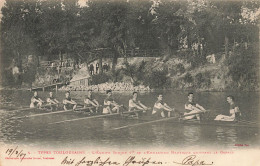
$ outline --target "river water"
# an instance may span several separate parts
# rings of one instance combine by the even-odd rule
[[[172,123],[168,121],[147,124],[115,130],[118,127],[140,123],[144,123],[144,121],[136,119],[114,118],[104,118],[86,119],[56,124],[50,124],[56,122],[88,116],[81,113],[66,112],[66,113],[35,117],[18,119],[11,118],[45,112],[43,111],[21,111],[15,112],[10,110],[29,106],[32,92],[19,90],[2,90],[0,93],[1,110],[0,108],[0,143],[7,143],[25,144],[30,146],[59,147],[68,147],[97,146],[118,148],[127,147],[202,147],[239,148],[234,144],[246,144],[252,147],[260,147],[260,135],[259,128],[234,127],[207,125],[196,125]],[[198,92],[194,94],[195,101],[206,108],[210,110],[213,114],[224,113],[228,114],[229,106],[226,101],[226,95],[233,95],[243,115],[243,119],[255,122],[259,122],[260,118],[259,108],[259,94],[255,92],[245,92],[241,93],[233,92]],[[187,100],[187,92],[181,91],[172,91],[167,91],[145,92],[139,94],[139,99],[147,106],[152,107],[159,93],[163,94],[166,103],[180,111],[184,111],[184,105]],[[128,101],[131,96],[132,92],[113,92],[114,99],[121,104],[128,105]],[[84,91],[72,91],[71,96],[79,103],[83,103],[83,99],[86,94]],[[102,104],[105,97],[105,93],[99,92],[94,94],[95,98]],[[64,97],[66,92],[58,92],[54,94],[60,102]],[[44,100],[48,97],[48,92],[39,92],[39,96]]]

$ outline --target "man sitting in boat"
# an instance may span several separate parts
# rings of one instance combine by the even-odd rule
[[[73,100],[72,100],[70,96],[70,92],[66,92],[65,95],[65,99],[63,101],[64,106],[64,110],[68,110],[72,109],[75,110],[77,106],[77,103]]]
[[[137,99],[138,94],[137,92],[133,92],[133,96],[129,101],[129,111],[133,111],[142,110],[144,112],[146,112],[148,108],[138,100]],[[138,118],[138,113],[136,112],[135,113],[135,114]]]
[[[36,107],[41,108],[41,107],[44,102],[40,97],[39,99],[38,93],[39,92],[35,91],[33,97],[32,96],[31,101],[30,108],[35,108]]]
[[[238,106],[236,105],[234,101],[234,97],[232,96],[228,96],[227,99],[228,104],[229,102],[230,108],[230,116],[224,115],[221,114],[217,116],[214,120],[221,121],[234,121],[239,120],[239,118],[241,115],[241,113]]]
[[[104,103],[103,114],[109,114],[107,113],[113,114],[111,113],[115,112],[119,113],[119,106],[120,108],[119,104],[116,103],[112,97],[112,92],[111,90],[107,90],[106,93],[107,93],[107,97],[105,98]]]
[[[92,94],[92,90],[88,90],[88,92],[87,96],[84,100],[84,108],[89,108],[90,112],[93,113],[95,109],[95,112],[99,111],[98,110],[99,105],[98,101],[93,98]]]
[[[165,115],[168,111],[168,117],[172,116],[171,115],[171,112],[174,111],[174,108],[170,108],[164,101],[163,103],[163,96],[161,93],[158,97],[158,99],[154,105],[153,112],[152,110],[152,115],[161,115],[163,118],[167,116]]]
[[[56,110],[57,110],[59,102],[53,95],[53,92],[49,92],[49,97],[47,99],[47,103],[52,106],[50,106],[51,110],[51,111]]]
[[[200,114],[198,113],[205,112],[206,111],[202,106],[197,103],[194,102],[194,97],[193,93],[189,92],[191,93],[188,93],[188,101],[185,105],[185,110],[189,112],[185,112],[184,115],[189,114],[193,114],[194,112],[195,115],[187,116],[185,116],[185,119],[192,119],[196,118],[196,119],[200,120]],[[197,113],[199,114],[195,114],[196,113]]]

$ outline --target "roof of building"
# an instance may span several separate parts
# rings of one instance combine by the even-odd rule
[[[73,76],[73,78],[69,81],[71,82],[78,81],[83,79],[90,78],[91,77],[89,73],[88,68],[85,66],[81,68],[75,76]]]

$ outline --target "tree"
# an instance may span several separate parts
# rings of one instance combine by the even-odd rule
[[[178,13],[182,6],[182,2],[174,1],[162,1],[156,9],[156,15],[155,13],[157,19],[153,22],[158,26],[156,28],[158,32],[159,37],[163,43],[167,46],[168,54],[171,55],[173,51],[177,51],[179,47],[179,43],[178,36],[181,31],[181,24],[183,21],[183,17],[179,16]]]
[[[94,26],[94,31],[91,43],[93,43],[94,47],[109,48],[112,50],[113,54],[112,67],[112,71],[115,71],[115,66],[117,62],[118,57],[123,56],[125,52],[126,43],[124,39],[125,39],[126,35],[126,17],[127,9],[126,2],[122,1],[101,1],[103,2],[93,0],[88,2],[88,7],[90,8],[89,10],[93,11],[92,16],[96,18],[94,22],[95,28]]]

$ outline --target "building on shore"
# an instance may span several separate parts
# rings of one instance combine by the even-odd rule
[[[91,77],[90,75],[87,67],[82,67],[74,77],[73,75],[73,77],[70,81],[70,85],[73,86],[85,86],[85,87],[89,85],[89,80]]]

